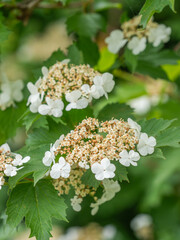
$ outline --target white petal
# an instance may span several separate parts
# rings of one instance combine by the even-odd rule
[[[49,72],[47,67],[43,66],[41,70],[42,70],[42,73],[44,77],[47,77]]]
[[[60,171],[52,170],[51,169],[50,174],[51,178],[56,179],[58,179],[60,176]]]
[[[108,166],[109,168],[110,162],[108,158],[105,158],[101,160],[101,164],[105,170]]]
[[[9,145],[6,143],[0,146],[0,150],[4,152],[5,153],[6,152],[10,152],[11,151]]]
[[[76,109],[76,103],[71,103],[67,105],[65,110],[68,111],[70,111],[72,109]]]
[[[149,137],[148,141],[148,145],[153,147],[156,146],[156,139],[155,138],[151,136],[152,137]]]
[[[30,82],[27,84],[27,87],[30,93],[33,94],[37,94],[38,92],[38,90],[36,86]]]
[[[22,161],[22,163],[26,163],[30,160],[30,156],[26,156]]]
[[[45,115],[49,114],[49,113],[51,109],[51,107],[45,104],[43,104],[39,106],[38,111],[41,115]]]
[[[79,100],[76,102],[77,109],[83,109],[87,107],[89,102],[88,101],[86,98],[83,98]]]
[[[93,80],[94,84],[97,86],[102,86],[103,85],[103,81],[102,76],[95,76]]]
[[[55,117],[61,117],[63,114],[62,110],[57,108],[53,109],[52,110],[52,115]]]
[[[69,93],[66,93],[65,97],[68,102],[76,102],[81,96],[81,91],[79,90],[75,90]]]
[[[95,163],[91,166],[91,170],[94,174],[99,173],[103,171],[103,166],[102,168],[101,164],[97,163]]]
[[[97,173],[95,176],[96,179],[101,181],[102,180],[104,179],[104,172],[99,172],[101,173]]]

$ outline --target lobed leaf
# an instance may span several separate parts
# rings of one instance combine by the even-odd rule
[[[105,23],[104,19],[100,14],[94,13],[78,13],[68,18],[66,22],[68,31],[77,33],[79,36],[90,37],[94,37],[99,30],[104,30],[105,28]]]
[[[174,2],[176,1],[172,0],[146,0],[145,4],[143,5],[142,9],[141,9],[139,14],[142,15],[141,24],[144,26],[142,27],[146,27],[147,22],[148,22],[153,15],[155,13],[159,13],[167,6],[168,6],[174,11],[175,11],[174,8]]]
[[[97,180],[96,180],[95,176],[90,169],[86,171],[83,175],[81,179],[83,184],[84,184],[90,187],[94,187],[96,189],[98,188],[101,182]]]
[[[37,240],[48,240],[51,236],[50,232],[52,228],[52,219],[53,217],[59,220],[67,221],[66,216],[66,205],[63,200],[63,199],[58,196],[57,192],[49,181],[45,180],[40,180],[34,188],[33,183],[21,184],[17,186],[13,190],[10,195],[7,205],[7,213],[8,217],[7,222],[10,226],[16,227],[22,220],[25,217],[26,224],[31,230],[30,238],[35,236]]]

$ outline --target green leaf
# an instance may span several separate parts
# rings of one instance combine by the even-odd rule
[[[136,69],[136,72],[140,73],[144,75],[150,76],[156,79],[159,78],[163,79],[168,80],[168,77],[166,73],[160,66],[158,67],[156,67],[149,62],[144,61],[140,60],[138,61],[138,65]]]
[[[110,69],[113,65],[114,64],[117,57],[117,55],[110,52],[109,51],[106,47],[102,49],[101,48],[100,54],[100,58],[97,65],[97,69],[102,72],[104,72]]]
[[[50,149],[50,145],[52,142],[52,144],[59,138],[61,134],[66,134],[70,129],[66,126],[58,124],[54,122],[49,124],[49,130],[43,128],[35,129],[32,133],[28,135],[28,137],[26,141],[26,147],[25,147],[20,151],[18,152],[23,156],[30,156],[31,160],[27,163],[26,163],[24,168],[19,171],[18,171],[17,175],[11,178],[9,178],[9,182],[10,188],[14,188],[17,183],[25,177],[33,174],[35,185],[41,177],[49,170],[49,167],[46,167],[42,162],[43,156],[44,158],[44,153]]]
[[[139,61],[144,61],[148,62],[155,67],[164,65],[166,64],[175,65],[179,62],[178,61],[180,58],[174,51],[170,50],[163,50],[157,47],[158,48],[154,48],[153,52],[152,50],[152,46],[148,46],[146,50],[137,56]]]
[[[15,105],[17,106],[14,107],[10,107],[3,111],[0,110],[0,124],[1,128],[0,129],[0,145],[7,141],[7,139],[8,139],[14,136],[16,133],[17,128],[21,126],[22,125],[21,122],[18,121],[20,117],[25,112],[26,108],[25,104],[26,103],[22,102]]]
[[[155,171],[151,177],[151,180],[145,195],[144,199],[142,200],[143,206],[148,208],[149,210],[149,207],[159,206],[160,205],[162,196],[166,194],[166,196],[169,192],[172,193],[174,186],[172,183],[172,179],[177,171],[180,170],[179,157],[180,153],[180,149],[176,149],[172,149],[171,151],[166,152],[166,160],[164,161],[160,161],[158,166],[155,170]]]
[[[102,16],[96,13],[86,13],[88,14],[82,13],[77,13],[69,18],[68,17],[67,23],[66,21],[68,31],[70,32],[74,32],[78,34],[80,36],[90,37],[94,37],[99,30],[105,30],[105,22]]]
[[[148,134],[148,135],[157,136],[159,132],[160,132],[164,130],[170,126],[176,119],[168,120],[162,119],[158,119],[152,118],[154,119],[147,120],[143,120],[139,121],[139,123],[141,126],[141,132],[144,132]]]
[[[96,189],[99,187],[100,183],[100,181],[96,180],[95,176],[90,169],[86,171],[83,175],[81,179],[83,184],[87,185],[85,186],[94,187]]]
[[[122,165],[118,162],[120,161],[112,161],[112,162],[116,167],[115,175],[114,180],[116,180],[121,181],[119,182],[125,181],[129,182],[128,176],[127,178],[128,173],[125,166]]]
[[[96,65],[99,58],[99,50],[97,44],[91,40],[92,39],[86,37],[80,36],[77,43],[79,49],[82,51],[83,55],[84,63],[86,64],[90,64],[88,65],[92,66]]]
[[[75,44],[73,45],[71,45],[68,49],[68,54],[67,58],[71,60],[70,63],[72,63],[76,65],[79,65],[84,63],[83,58],[82,52],[80,51],[79,50]]]
[[[87,108],[79,110],[80,109],[72,109],[71,111],[67,111],[63,113],[62,119],[69,127],[73,128],[79,123],[83,120],[88,117],[93,117],[93,111],[91,107],[89,105]]]
[[[61,50],[60,49],[56,51],[52,53],[52,54],[47,60],[43,62],[44,66],[49,67],[56,63],[57,61],[61,61],[67,58]]]
[[[124,55],[125,59],[125,63],[130,71],[133,72],[135,71],[138,63],[137,60],[138,62],[137,57],[137,55],[134,55],[131,50],[130,50],[127,48],[126,47]]]
[[[155,148],[155,150],[153,154],[149,155],[148,155],[144,157],[141,156],[140,162],[142,159],[143,161],[149,159],[165,159],[165,158],[161,149],[159,148]]]
[[[23,220],[24,216],[26,224],[31,230],[30,238],[35,236],[37,240],[47,240],[51,237],[52,223],[52,219],[53,217],[59,220],[67,221],[66,216],[66,206],[62,198],[58,196],[57,192],[49,181],[45,180],[42,180],[34,187],[32,183],[22,184],[18,185],[11,193],[7,205],[7,213],[8,217],[7,222],[10,226],[16,227]]]
[[[48,126],[48,122],[46,118],[46,116],[43,116],[39,114],[29,112],[26,116],[25,114],[25,116],[22,121],[23,121],[23,124],[28,132],[30,128],[39,128],[41,127],[46,129],[50,128]]]
[[[31,157],[31,160],[23,166],[25,167],[16,173],[18,174],[13,177],[9,178],[9,182],[8,182],[11,189],[13,189],[16,185],[19,182],[26,177],[32,175],[33,173],[36,175],[33,175],[35,179],[34,180],[34,184],[36,184],[44,175],[42,176],[43,172],[44,174],[50,169],[42,163],[42,159],[44,155],[45,151],[46,151],[49,149],[49,145],[45,146],[43,146],[39,145],[40,148],[37,146],[36,150],[34,147],[33,151],[28,151],[27,147],[25,148],[24,149],[24,153],[20,152],[23,156],[27,156],[27,155]],[[41,178],[40,176],[41,174]]]
[[[0,22],[0,45],[7,40],[11,32],[10,30],[9,32],[9,30],[6,26],[1,23],[3,22]]]
[[[115,3],[106,1],[102,1],[102,0],[100,1],[95,1],[94,4],[94,10],[97,11],[102,11],[107,10],[112,8],[121,9],[122,7],[123,6],[119,3]]]
[[[113,118],[119,119],[121,118],[125,120],[130,117],[131,118],[133,118],[132,113],[133,111],[128,105],[124,104],[115,103],[113,104],[109,104],[104,107],[99,113],[97,117],[98,119],[102,121],[111,120]]]
[[[65,59],[67,59],[67,55],[66,57],[65,55],[60,49],[56,51],[52,53],[52,54],[47,60],[42,63],[40,67],[38,67],[35,69],[33,71],[34,76],[36,80],[41,76],[42,76],[42,74],[41,70],[42,66],[50,67],[50,66],[54,65],[57,61],[61,61]]]
[[[154,14],[155,13],[160,13],[164,8],[164,7],[168,6],[174,11],[175,11],[174,8],[174,0],[146,0],[145,4],[143,5],[142,9],[141,9],[139,14],[142,15],[141,24],[144,26],[142,27],[146,27],[146,25],[147,23]]]
[[[180,144],[180,127],[171,127],[164,131],[159,133],[156,138],[157,142],[157,147],[169,146],[174,147],[178,147],[180,146],[179,142]]]

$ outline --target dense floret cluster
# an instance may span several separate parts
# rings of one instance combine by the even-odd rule
[[[11,152],[10,148],[7,143],[0,146],[0,189],[1,189],[5,182],[5,177],[12,177],[16,175],[19,170],[23,168],[23,166],[22,165],[30,160],[30,157],[28,156],[24,158],[19,154],[13,153]]]
[[[146,46],[148,42],[150,43],[155,47],[159,46],[161,43],[165,43],[169,41],[171,32],[171,28],[167,27],[163,24],[159,24],[155,22],[151,19],[148,23],[145,29],[140,28],[140,26],[141,16],[137,16],[124,23],[121,26],[121,30],[118,29],[111,32],[109,37],[106,38],[105,42],[107,43],[109,51],[113,53],[118,53],[120,49],[124,47],[127,43],[127,48],[131,50],[134,55],[137,55],[145,50]]]
[[[141,126],[129,118],[127,122],[121,119],[113,119],[105,122],[101,122],[94,118],[87,118],[80,123],[77,127],[65,136],[61,135],[59,139],[50,147],[50,151],[46,151],[43,160],[43,164],[50,167],[49,173],[52,179],[58,179],[54,181],[54,185],[60,194],[68,194],[71,186],[75,191],[75,196],[72,202],[72,206],[79,204],[73,209],[81,209],[79,205],[82,201],[82,198],[89,194],[93,196],[96,203],[92,204],[91,207],[95,208],[94,213],[98,210],[99,205],[106,201],[111,199],[120,189],[118,182],[113,180],[115,176],[116,166],[112,163],[117,162],[124,166],[129,167],[130,165],[137,166],[137,162],[140,158],[140,155],[145,156],[154,152],[154,148],[156,144],[156,140],[153,136],[149,137],[146,133],[141,133]],[[104,188],[104,192],[101,199],[97,199],[94,195],[95,189],[85,186],[81,180],[82,176],[87,170],[91,171],[97,181],[102,181]]]
[[[93,98],[98,99],[104,95],[107,99],[109,91],[110,93],[114,87],[115,83],[113,79],[113,75],[109,73],[100,74],[88,65],[77,65],[69,64],[69,60],[67,59],[61,62],[58,62],[52,66],[48,69],[45,67],[42,68],[43,77],[38,78],[40,79],[34,85],[30,81],[27,86],[31,94],[29,97],[27,105],[30,105],[30,111],[34,113],[38,112],[43,115],[52,115],[55,117],[61,117],[63,113],[64,106],[66,105],[65,110],[69,111],[72,109],[82,109],[86,108]]]

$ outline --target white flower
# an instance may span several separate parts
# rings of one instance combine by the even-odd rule
[[[3,79],[0,88],[1,89],[0,98],[0,105],[3,110],[10,106],[12,104],[14,104],[14,101],[18,102],[22,101],[23,97],[23,93],[22,92],[24,85],[22,80],[13,81],[9,81],[5,75],[4,74]]]
[[[140,214],[138,215],[134,218],[132,220],[130,224],[131,228],[135,231],[137,231],[145,227],[147,227],[151,225],[152,225],[153,221],[152,222],[152,217],[150,215],[146,214]]]
[[[103,96],[104,94],[107,99],[108,97],[107,93],[111,92],[114,87],[115,83],[113,79],[113,75],[109,73],[105,73],[100,76],[95,76],[93,80],[94,84],[91,88],[91,92],[92,96],[96,99],[98,99],[102,96]]]
[[[91,87],[87,84],[85,84],[81,86],[81,90],[85,93],[88,98],[88,102],[91,102],[92,100],[92,87]]]
[[[24,159],[20,154],[15,154],[15,158],[12,163],[14,166],[21,166],[25,163],[27,163],[30,159],[29,155],[28,157],[27,155]]]
[[[39,95],[41,94],[39,94],[37,86],[31,82],[28,82],[27,87],[31,95],[29,96],[27,104],[28,106],[31,102],[32,103],[36,102],[39,98]]]
[[[56,150],[60,143],[64,138],[64,134],[62,134],[59,138],[59,139],[55,141],[55,142],[51,148],[52,151],[56,151]]]
[[[80,90],[75,90],[69,93],[66,93],[65,97],[68,102],[70,102],[66,107],[66,111],[70,111],[72,109],[83,109],[87,107],[88,105],[88,101],[87,99],[83,97],[81,98],[82,93],[81,92]]]
[[[134,129],[135,133],[135,135],[138,139],[139,138],[141,130],[141,126],[134,121],[130,118],[128,118],[128,123],[130,126],[130,128]]]
[[[82,198],[78,198],[78,196],[73,196],[75,197],[71,199],[71,205],[74,211],[75,211],[79,212],[81,209],[81,205],[80,205],[82,202]]]
[[[114,199],[115,194],[121,190],[119,189],[121,189],[119,184],[118,181],[108,180],[110,179],[105,179],[104,181],[103,179],[104,192],[101,198],[96,201],[95,203],[91,203],[90,207],[92,208],[91,213],[93,215],[94,215],[98,212],[99,208],[100,205],[112,199],[113,197]]]
[[[81,161],[78,163],[80,167],[85,169],[89,169],[89,166],[86,161]]]
[[[128,39],[124,39],[124,35],[122,31],[120,30],[115,30],[111,32],[109,37],[106,38],[105,41],[108,45],[108,47],[109,51],[115,54],[126,44],[127,40]]]
[[[142,156],[147,156],[145,155],[152,154],[154,152],[154,148],[156,145],[156,140],[155,138],[151,136],[152,137],[147,137],[149,136],[145,133],[141,133],[138,145],[137,144],[137,149]]]
[[[10,164],[6,164],[5,167],[5,168],[4,172],[6,176],[11,176],[12,177],[16,175],[18,170],[18,169]]]
[[[61,117],[63,113],[62,112],[62,111],[64,107],[64,102],[63,104],[62,100],[55,100],[51,99],[48,97],[46,97],[46,103],[48,104],[43,104],[39,106],[38,111],[41,115],[53,115],[55,117]]]
[[[47,67],[43,66],[41,69],[43,76],[43,78],[47,78],[48,76],[49,71]]]
[[[134,150],[130,150],[129,153],[127,150],[123,150],[119,155],[120,157],[119,162],[123,165],[127,167],[129,167],[131,163],[133,166],[137,166],[137,162],[140,158],[140,157],[139,153],[135,152]]]
[[[54,162],[55,164],[55,158],[54,153],[52,149],[49,150],[51,151],[47,151],[46,150],[45,155],[42,160],[42,161],[45,166],[49,166]]]
[[[71,168],[69,163],[67,163],[63,157],[60,157],[59,160],[59,162],[54,164],[52,167],[51,171],[50,172],[50,176],[54,179],[58,179],[59,177],[68,178],[70,173]]]
[[[167,27],[163,24],[158,25],[156,28],[151,28],[149,31],[148,37],[148,41],[153,44],[154,47],[160,46],[161,42],[165,43],[169,41],[171,32],[171,28],[169,27]]]
[[[104,192],[103,196],[106,201],[108,201],[112,199],[113,197],[114,199],[115,194],[121,190],[121,188],[118,182],[119,181],[108,180],[110,179],[105,179],[104,181],[103,179]]]
[[[115,238],[117,231],[115,227],[115,226],[108,224],[110,225],[106,225],[103,229],[102,234],[103,237],[101,238],[104,240],[110,240],[115,239]]]
[[[106,178],[113,178],[115,176],[114,172],[116,169],[115,165],[111,164],[109,159],[107,158],[105,158],[101,160],[101,163],[94,163],[91,167],[92,172],[95,174],[95,178],[98,180],[102,180]]]
[[[68,64],[70,61],[70,59],[64,59],[64,60],[60,62],[63,64]]]
[[[140,40],[138,37],[134,36],[128,43],[127,47],[129,47],[127,48],[133,51],[131,52],[135,55],[138,55],[139,53],[144,51],[146,47],[146,38],[144,37],[143,36]]]
[[[0,146],[0,151],[2,151],[2,153],[11,152],[9,145],[6,143]]]
[[[30,111],[34,113],[38,112],[38,109],[41,104],[43,97],[43,92],[41,95],[38,91],[37,83],[38,85],[39,83],[40,78],[36,83],[35,85],[32,83],[30,81],[27,85],[27,87],[29,91],[31,94],[28,99],[27,105],[31,104],[30,105]]]
[[[132,99],[129,102],[128,100],[128,105],[129,105],[133,108],[135,113],[139,115],[143,115],[147,113],[151,108],[151,102],[152,102],[150,97],[148,96],[140,96],[140,97]]]

